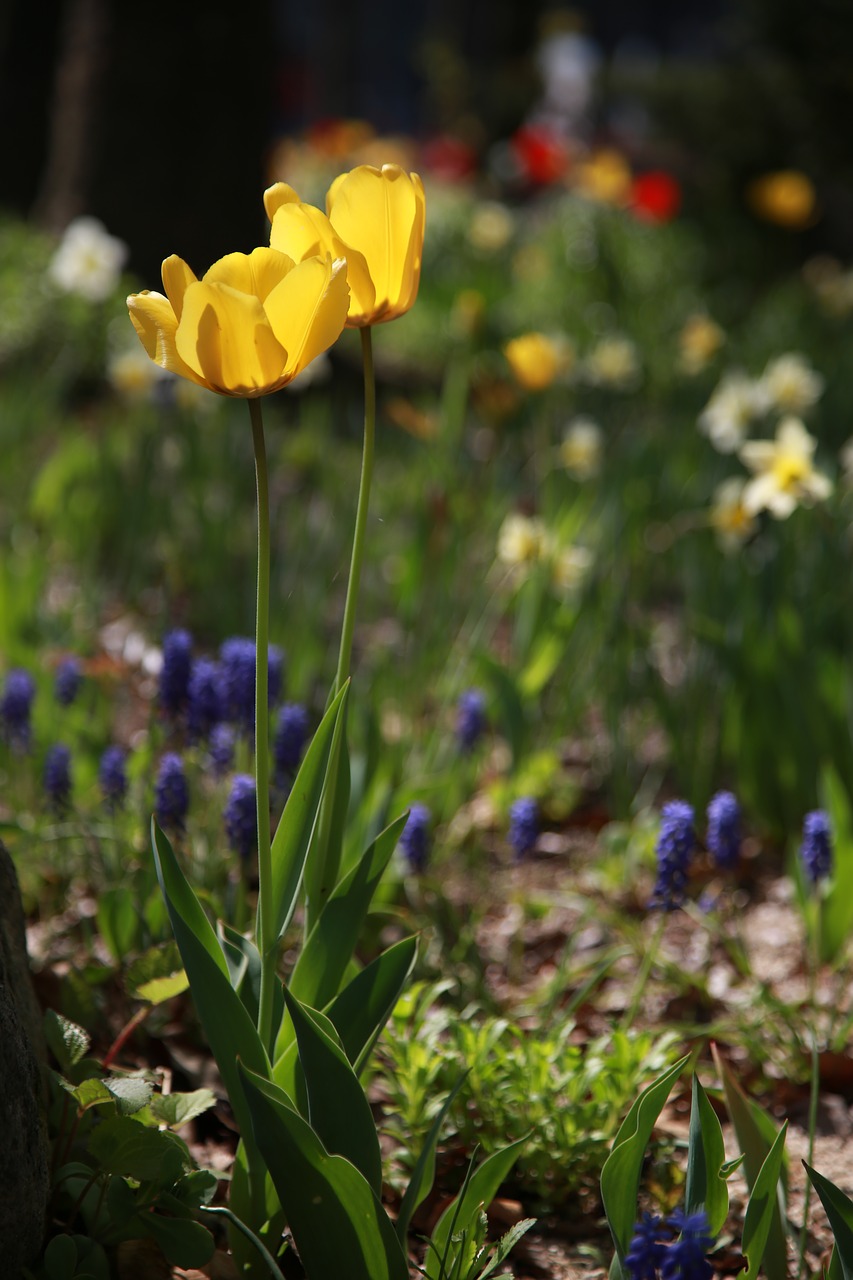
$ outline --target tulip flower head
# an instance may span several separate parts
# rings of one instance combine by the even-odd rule
[[[327,254],[335,258],[345,257],[350,296],[347,327],[363,327],[396,319],[410,309],[416,299],[419,285],[425,225],[425,200],[422,182],[418,174],[407,174],[400,166],[389,164],[379,169],[365,164],[337,177],[327,195],[327,214],[301,201],[286,183],[277,183],[266,191],[264,198],[266,210],[271,222],[270,246],[299,260],[309,254]]]
[[[162,271],[165,295],[147,290],[127,298],[131,319],[148,356],[159,366],[223,395],[253,398],[283,388],[338,338],[347,316],[348,296],[345,263],[329,254],[308,256],[299,262],[274,248],[256,248],[251,254],[233,253],[217,261],[199,281],[188,265],[174,254],[164,261]]]

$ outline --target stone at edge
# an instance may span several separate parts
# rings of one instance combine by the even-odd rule
[[[44,1054],[40,1012],[32,986],[26,944],[24,916],[15,867],[7,850],[0,842],[0,1136],[0,1256],[4,1278],[18,1280],[25,1266],[35,1260],[43,1244],[49,1187],[49,1151],[44,1113],[42,1065]]]

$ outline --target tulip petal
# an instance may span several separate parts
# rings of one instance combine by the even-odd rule
[[[297,265],[266,299],[265,308],[273,333],[286,352],[286,381],[290,381],[316,357],[331,346],[341,333],[346,320],[349,298],[345,262],[315,257]]]
[[[347,256],[350,261],[349,246],[364,255],[375,293],[372,314],[368,316],[366,308],[356,309],[361,291],[351,278],[354,294],[349,323],[375,323],[403,313],[414,300],[418,285],[424,220],[423,190],[419,178],[417,186],[406,172],[396,165],[386,165],[380,170],[367,165],[358,167],[334,181],[326,198],[330,222],[348,247]]]
[[[189,287],[185,293],[183,314],[176,332],[176,347],[181,358],[216,390],[229,395],[255,396],[275,389],[283,383],[286,354],[275,337],[258,298],[220,282],[204,280]]]
[[[277,182],[265,190],[263,198],[265,210],[271,224],[274,219],[274,215],[279,208],[288,203],[300,203],[299,197],[295,190],[288,184],[283,182]]]
[[[345,257],[345,250],[325,214],[315,207],[297,201],[282,204],[276,211],[272,219],[270,242],[272,248],[288,255],[297,263],[308,257],[329,255],[333,258]]]
[[[177,255],[171,255],[163,261],[161,272],[164,288],[177,320],[181,318],[184,294],[188,286],[197,281],[196,275],[186,263]]]
[[[176,350],[175,335],[178,322],[168,298],[156,292],[144,291],[126,298],[131,321],[149,357],[162,368],[205,386],[205,379],[187,365]]]
[[[271,248],[258,247],[248,255],[237,252],[227,255],[215,263],[204,275],[203,282],[223,284],[248,295],[253,295],[263,302],[269,293],[293,267],[293,259]]]

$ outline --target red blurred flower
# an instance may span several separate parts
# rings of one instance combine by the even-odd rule
[[[637,176],[632,184],[631,205],[636,216],[647,221],[661,223],[670,221],[679,212],[681,205],[681,189],[676,179],[664,171],[654,170]]]
[[[471,145],[456,137],[446,134],[440,134],[427,141],[422,148],[422,166],[437,178],[452,182],[462,180],[472,175],[477,168],[477,153]]]
[[[560,180],[569,169],[570,155],[567,144],[561,137],[545,127],[534,125],[524,125],[519,128],[510,140],[512,150],[524,179],[536,185],[547,185]]]

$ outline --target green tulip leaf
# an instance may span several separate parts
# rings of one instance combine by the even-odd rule
[[[346,707],[349,687],[348,683],[329,706],[305,754],[277,827],[271,846],[272,870],[272,891],[276,936],[280,937],[285,932],[294,911],[303,877],[308,875],[306,861],[314,839],[324,791],[328,786],[327,776],[333,740],[341,734],[346,721]]]
[[[378,1196],[381,1192],[382,1178],[381,1154],[372,1111],[356,1075],[330,1023],[323,1019],[333,1035],[329,1034],[312,1011],[303,1006],[293,994],[285,990],[285,1002],[294,1026],[307,1096],[309,1121],[328,1152],[346,1156],[363,1175]]]
[[[779,1216],[778,1187],[783,1166],[785,1140],[787,1129],[787,1120],[778,1133],[761,1167],[752,1187],[744,1220],[741,1247],[749,1265],[740,1273],[738,1280],[755,1280],[764,1261],[765,1252],[772,1239],[774,1219]]]
[[[435,1153],[437,1144],[445,1118],[466,1077],[467,1072],[455,1083],[434,1120],[426,1137],[420,1155],[413,1171],[401,1204],[395,1225],[398,1237],[404,1246],[411,1218],[417,1208],[431,1191],[435,1174]]]
[[[240,1069],[258,1147],[266,1161],[308,1280],[327,1280],[335,1276],[346,1276],[346,1280],[409,1280],[407,1258],[378,1197],[358,1169],[344,1157],[327,1152],[316,1132],[293,1108],[289,1099],[275,1084],[240,1065]]]
[[[357,1074],[362,1070],[373,1048],[412,972],[417,954],[417,939],[409,936],[394,944],[353,977],[326,1007],[326,1013],[337,1031],[348,1058]]]
[[[256,1029],[241,999],[233,989],[226,959],[212,927],[181,870],[170,844],[153,818],[152,833],[157,874],[191,990],[196,1010],[224,1083],[239,1127],[244,1138],[251,1133],[250,1117],[244,1101],[236,1060],[238,1056],[252,1069],[263,1075],[270,1073],[268,1059]]]
[[[676,1081],[681,1075],[688,1060],[687,1055],[679,1060],[641,1093],[632,1106],[617,1133],[609,1156],[602,1170],[600,1188],[606,1215],[616,1249],[615,1267],[611,1270],[620,1273],[633,1233],[633,1228],[637,1218],[637,1202],[642,1168],[646,1149],[655,1123]]]
[[[835,1243],[833,1253],[834,1258],[844,1280],[853,1280],[853,1201],[834,1184],[803,1161],[806,1172],[822,1203],[831,1227]]]
[[[725,1164],[725,1150],[721,1124],[696,1073],[693,1077],[685,1198],[685,1212],[692,1214],[704,1209],[708,1219],[711,1234],[716,1237],[724,1224],[728,1211],[728,1190],[726,1181],[721,1172]]]

